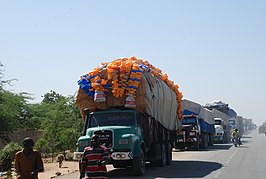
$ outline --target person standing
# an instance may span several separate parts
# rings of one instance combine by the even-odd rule
[[[89,179],[109,179],[107,172],[106,163],[108,162],[109,158],[109,153],[106,147],[101,145],[100,144],[98,135],[92,135],[91,140],[91,146],[89,146],[84,149],[84,154],[81,163],[81,174],[80,178]]]
[[[238,143],[239,146],[243,144],[241,143],[240,138],[240,134],[238,130],[239,129],[234,129],[233,134],[232,132],[233,140],[234,143],[236,147]]]
[[[59,154],[57,157],[57,161],[59,162],[59,168],[61,168],[64,160],[64,155],[63,154]]]
[[[17,175],[17,179],[38,179],[38,172],[40,172],[44,170],[43,163],[41,156],[41,155],[38,151],[33,149],[34,143],[34,141],[30,138],[28,137],[23,140],[23,146],[24,146],[23,150],[20,151],[16,153],[15,158],[15,167]]]

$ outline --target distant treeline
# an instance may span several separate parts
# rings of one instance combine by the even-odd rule
[[[43,95],[43,100],[39,103],[30,103],[32,97],[26,92],[17,94],[7,90],[3,87],[10,84],[13,80],[4,80],[3,67],[2,63],[0,61],[0,133],[0,139],[3,144],[7,144],[11,142],[11,136],[15,131],[26,130],[33,130],[42,131],[42,135],[37,139],[35,147],[42,152],[47,153],[53,153],[62,152],[66,150],[74,150],[77,139],[80,136],[82,128],[82,121],[80,113],[76,105],[74,96],[64,96],[52,90]]]

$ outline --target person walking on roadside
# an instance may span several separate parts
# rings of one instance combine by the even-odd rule
[[[232,132],[233,142],[235,145],[236,147],[237,145],[238,143],[239,146],[243,144],[241,143],[240,138],[240,134],[238,130],[239,129],[234,129],[233,134]]]
[[[57,160],[59,164],[59,168],[61,168],[63,164],[64,159],[64,155],[63,154],[59,154],[57,157]]]
[[[23,150],[20,151],[16,153],[15,158],[15,167],[17,175],[17,179],[38,179],[38,172],[40,172],[44,170],[43,163],[41,156],[41,155],[38,151],[33,149],[34,143],[34,141],[30,138],[28,137],[23,140],[23,146],[24,146]]]
[[[92,135],[91,140],[91,146],[89,146],[84,149],[84,153],[83,157],[81,161],[81,174],[80,178],[89,179],[109,179],[107,172],[106,163],[108,162],[109,158],[109,153],[106,147],[101,145],[100,144],[98,135]]]

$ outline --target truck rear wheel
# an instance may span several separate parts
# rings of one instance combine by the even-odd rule
[[[208,148],[209,138],[208,134],[205,134],[205,149],[207,149]]]
[[[165,144],[161,144],[161,153],[160,158],[157,165],[161,167],[165,166],[166,164],[167,153],[166,149]]]
[[[145,172],[145,156],[143,151],[141,148],[140,155],[141,156],[135,157],[133,159],[133,169],[134,175],[140,176],[144,174]]]
[[[167,153],[166,154],[166,165],[171,165],[172,163],[172,147],[170,143],[168,142],[166,146],[167,146],[166,149]]]
[[[213,139],[213,135],[209,135],[209,143],[208,144],[209,146],[213,146],[214,142]]]

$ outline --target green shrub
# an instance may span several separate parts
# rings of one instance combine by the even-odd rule
[[[21,147],[19,144],[11,142],[12,143],[7,144],[1,151],[0,149],[0,165],[4,171],[7,171],[11,169],[12,163],[13,162],[15,158],[15,154],[22,149],[22,145]]]

